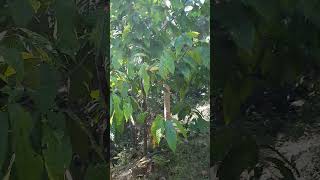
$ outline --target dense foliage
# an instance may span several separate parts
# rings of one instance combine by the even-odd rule
[[[136,142],[140,138],[136,136],[140,133],[144,140],[144,149],[145,153],[151,144],[156,147],[164,137],[172,151],[176,151],[179,132],[186,138],[188,130],[183,126],[182,121],[187,115],[191,115],[196,104],[190,102],[190,96],[194,92],[199,91],[194,96],[201,95],[201,91],[208,94],[209,66],[210,62],[209,51],[209,1],[199,0],[186,1],[178,0],[171,1],[145,0],[128,1],[111,1],[111,69],[110,73],[111,93],[111,137],[117,142],[123,133],[132,130],[132,142]],[[178,119],[170,117],[166,118],[163,111],[170,111],[170,105],[172,103],[172,115],[178,115]],[[163,96],[167,93],[171,93],[171,102]],[[169,106],[168,110],[162,110],[165,103]],[[196,121],[203,122],[200,113]],[[151,137],[152,141],[148,142]]]
[[[317,72],[319,65],[319,46],[320,24],[319,19],[320,15],[318,9],[320,2],[316,0],[305,1],[301,0],[272,0],[268,1],[256,0],[215,0],[213,7],[213,45],[212,81],[214,88],[213,96],[215,108],[212,117],[216,120],[212,122],[213,127],[211,143],[212,159],[214,163],[220,162],[220,167],[218,171],[218,176],[223,179],[239,179],[240,174],[246,169],[254,171],[256,180],[261,176],[262,169],[261,164],[270,163],[280,170],[285,179],[294,179],[295,172],[289,161],[282,158],[278,159],[267,157],[263,157],[258,152],[264,148],[273,149],[266,142],[256,141],[246,129],[245,125],[249,118],[248,109],[253,103],[266,105],[259,107],[263,115],[260,119],[266,118],[266,112],[274,112],[273,108],[288,114],[288,89],[300,86],[299,81],[302,76],[312,71]],[[228,126],[222,129],[216,130],[223,119]],[[261,98],[268,92],[270,98]],[[270,94],[276,94],[275,98],[271,98]],[[223,94],[222,99],[218,97]],[[256,119],[255,123],[260,122]],[[277,89],[282,91],[274,91]]]
[[[105,66],[109,56],[107,46],[109,30],[108,13],[108,5],[105,1],[63,0],[0,0],[0,72],[1,82],[0,105],[1,109],[0,118],[0,178],[7,179],[41,180],[46,179],[54,180],[71,179],[107,179],[108,168],[107,159],[110,159],[105,152],[107,142],[104,141],[106,121],[106,107],[107,81],[108,74],[105,73]]]

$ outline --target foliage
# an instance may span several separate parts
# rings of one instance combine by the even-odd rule
[[[99,89],[100,78],[97,73],[98,69],[94,63],[103,51],[101,60],[108,56],[105,44],[107,39],[101,36],[102,29],[108,29],[108,23],[100,23],[108,21],[107,14],[104,10],[106,5],[100,2],[61,0],[17,0],[9,1],[1,0],[0,5],[0,74],[1,80],[0,106],[1,110],[0,117],[0,178],[15,179],[39,180],[45,179],[56,180],[65,179],[66,173],[74,179],[95,179],[99,175],[99,179],[107,179],[105,168],[101,175],[101,167],[106,167],[106,156],[103,152],[106,147],[100,140],[104,135],[104,130],[97,133],[97,129],[102,129],[106,113],[103,109],[103,99],[96,95],[89,96],[98,90],[103,93],[108,89]],[[105,62],[96,65],[104,67]],[[108,74],[103,74],[105,80]]]
[[[281,88],[285,89],[290,85],[296,83],[302,75],[309,71],[319,69],[319,28],[318,13],[315,9],[320,5],[318,1],[313,1],[291,0],[293,1],[279,0],[266,1],[242,0],[238,1],[234,0],[228,1],[223,0],[219,1],[214,1],[213,14],[213,34],[214,50],[212,68],[212,79],[211,83],[214,84],[213,93],[217,96],[222,92],[222,116],[216,117],[223,120],[229,127],[238,126],[243,126],[248,119],[247,112],[249,103],[257,92],[261,94],[275,88]],[[223,159],[213,159],[216,161],[222,161],[222,168],[226,166],[233,158],[228,159],[228,154],[232,151],[229,146],[233,146],[235,142],[239,141],[239,137],[234,137],[228,132],[214,132],[215,136],[223,139],[219,140],[212,140],[211,147],[215,154]],[[278,160],[272,159],[268,159],[286,174],[285,178],[292,179],[292,175],[283,166]],[[243,164],[236,167],[240,170],[236,172],[229,179],[239,177],[240,172],[253,164]],[[270,108],[264,106],[262,112],[269,112]],[[227,145],[223,146],[222,140],[228,141]],[[281,106],[282,102],[280,99],[278,104],[277,107]],[[213,122],[217,128],[218,122]],[[261,102],[265,105],[269,102]],[[217,100],[216,104],[220,104]]]
[[[181,114],[188,111],[195,106],[189,103],[189,109],[180,107],[186,103],[186,96],[190,89],[200,89],[208,83],[209,65],[209,1],[187,1],[177,0],[173,1],[139,0],[134,0],[129,3],[125,1],[115,1],[111,3],[111,70],[110,74],[112,99],[110,112],[112,112],[111,125],[113,130],[112,134],[116,137],[120,137],[126,124],[141,125],[145,128],[147,128],[146,124],[150,124],[151,128],[150,132],[153,138],[154,146],[160,143],[161,138],[165,138],[170,148],[175,152],[177,141],[177,132],[182,133],[185,137],[187,132],[180,122],[188,113],[183,116],[180,115],[178,120],[173,121],[169,119],[165,121],[159,109],[162,109],[163,103],[161,95],[162,86],[166,84],[172,89],[172,103],[175,109],[180,109],[174,114]],[[197,78],[203,79],[200,82]]]

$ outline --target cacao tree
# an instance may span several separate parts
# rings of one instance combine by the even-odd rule
[[[204,87],[208,87],[210,58],[209,45],[209,1],[199,0],[186,1],[178,0],[171,1],[143,0],[135,0],[130,2],[120,1],[111,1],[111,64],[110,68],[111,92],[111,105],[110,110],[111,114],[111,136],[116,138],[121,136],[125,130],[125,124],[131,123],[133,128],[142,126],[144,142],[144,150],[146,154],[149,145],[157,146],[164,137],[170,149],[176,152],[177,139],[180,132],[185,138],[188,132],[181,122],[192,108],[195,108],[195,104],[188,104],[189,89],[200,89]],[[173,118],[173,114],[179,114],[178,119]]]

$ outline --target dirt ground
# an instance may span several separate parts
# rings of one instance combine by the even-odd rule
[[[161,153],[154,156],[150,157],[145,156],[141,158],[132,159],[129,163],[123,166],[111,167],[112,176],[112,180],[133,180],[137,179],[164,180],[209,180],[210,152],[210,137],[209,133],[206,134],[198,134],[190,136],[187,140],[180,141],[177,146],[177,151],[175,154],[170,151],[165,151]],[[208,102],[196,108],[203,114],[205,120],[209,121],[209,111],[210,106]]]

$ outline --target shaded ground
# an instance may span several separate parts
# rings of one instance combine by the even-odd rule
[[[206,134],[191,134],[187,140],[180,141],[177,146],[177,151],[175,154],[168,150],[168,148],[164,148],[158,153],[149,156],[145,156],[141,158],[130,159],[128,163],[124,165],[116,167],[111,167],[112,177],[113,180],[147,179],[172,180],[195,180],[193,179],[202,180],[207,180],[209,179],[210,145],[209,147],[210,137],[207,132]],[[205,120],[209,121],[209,105],[208,103],[197,108],[203,115]]]
[[[314,127],[308,129],[304,131],[304,135],[297,139],[291,139],[284,142],[280,141],[285,137],[279,139],[277,146],[280,152],[284,154],[287,158],[295,162],[296,166],[300,172],[301,177],[296,179],[305,180],[311,180],[320,179],[320,127]]]

